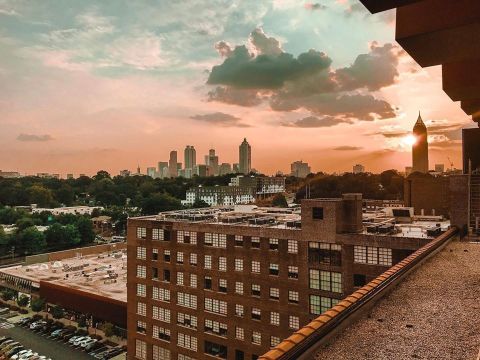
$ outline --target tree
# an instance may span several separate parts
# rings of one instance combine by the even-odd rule
[[[111,179],[111,178],[110,174],[106,171],[104,170],[99,170],[96,175],[92,178],[96,181],[104,179]]]
[[[17,232],[20,232],[30,227],[33,227],[35,224],[32,218],[28,217],[23,217],[16,221]]]
[[[93,225],[90,219],[86,217],[82,216],[80,216],[77,220],[76,226],[78,230],[82,244],[85,244],[93,242],[95,238],[95,233],[93,229]]]
[[[32,311],[37,312],[44,310],[45,306],[45,300],[41,298],[34,298],[36,299],[31,299],[31,307]]]
[[[54,306],[51,310],[52,315],[54,319],[59,319],[64,317],[64,309],[59,306]]]
[[[63,184],[54,192],[55,198],[56,200],[61,203],[67,206],[69,206],[73,203],[75,196],[74,192],[71,186],[67,184]]]
[[[150,215],[157,214],[160,212],[165,211],[176,210],[182,208],[181,203],[178,199],[171,196],[167,194],[161,193],[155,193],[148,197],[143,199],[141,203],[142,213],[144,215]]]
[[[108,322],[106,323],[104,323],[102,327],[102,330],[107,338],[113,336],[114,334],[114,325]]]
[[[30,298],[27,296],[22,294],[18,299],[17,301],[17,305],[21,307],[25,307],[28,306],[29,302],[30,302]]]
[[[7,301],[11,300],[16,296],[17,292],[11,289],[5,288],[6,289],[2,290],[1,295],[0,293],[1,298],[5,301]]]
[[[75,225],[70,225],[62,226],[61,224],[55,223],[48,228],[45,233],[46,240],[49,247],[56,248],[64,248],[79,244],[81,241],[80,234],[78,230]]]
[[[87,323],[86,318],[83,314],[82,317],[81,315],[77,322],[78,326],[78,327],[83,328],[87,326]]]
[[[47,243],[44,234],[39,231],[34,227],[30,227],[20,232],[18,236],[19,240],[19,244],[25,252],[32,254],[33,253],[38,253],[44,251],[47,245]]]
[[[272,201],[272,206],[275,207],[288,207],[288,204],[286,199],[284,195],[282,194],[279,194],[275,195]]]
[[[206,202],[203,200],[197,198],[194,202],[191,207],[194,208],[201,208],[210,207],[210,205]]]
[[[29,202],[32,204],[36,204],[40,207],[50,207],[53,202],[53,198],[51,190],[50,190],[46,188],[42,185],[33,185],[27,189],[28,196],[29,198]]]

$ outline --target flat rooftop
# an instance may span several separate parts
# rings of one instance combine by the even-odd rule
[[[107,252],[65,259],[58,261],[17,266],[1,269],[0,273],[11,275],[20,278],[32,281],[37,286],[40,281],[48,281],[56,284],[75,289],[126,302],[127,300],[127,291],[126,287],[127,277],[127,261],[126,250],[116,250],[118,251]]]
[[[259,207],[252,205],[238,205],[236,206],[220,206],[208,208],[180,210],[164,212],[155,215],[139,217],[134,219],[143,219],[184,223],[210,224],[236,226],[242,226],[285,229],[296,230],[301,230],[301,208],[297,206],[287,208]],[[381,236],[381,235],[402,237],[419,238],[434,238],[439,235],[429,236],[426,229],[439,226],[442,231],[446,231],[450,226],[450,222],[440,217],[413,217],[411,223],[400,223],[396,221],[395,217],[388,215],[388,208],[376,210],[375,212],[367,211],[363,213],[363,219],[364,227],[363,234]],[[367,226],[372,225],[381,225],[383,224],[395,224],[394,231],[386,233],[377,232],[373,233],[367,231]],[[338,201],[338,199],[322,199],[322,201]]]
[[[328,346],[317,353],[316,360],[339,359],[475,359],[479,351],[480,337],[480,307],[478,294],[480,274],[480,244],[454,241],[402,281],[391,293],[376,304],[369,315],[343,330],[341,334]]]

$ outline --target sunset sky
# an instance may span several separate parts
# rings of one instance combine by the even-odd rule
[[[265,173],[288,172],[291,161],[300,160],[308,162],[314,171],[349,172],[355,163],[365,164],[367,171],[377,172],[391,168],[402,170],[411,163],[411,154],[407,136],[420,111],[430,133],[430,167],[442,162],[449,168],[448,156],[460,168],[460,128],[471,125],[471,120],[442,90],[440,67],[421,69],[394,41],[394,12],[371,16],[357,0],[324,0],[318,3],[290,0],[90,1],[67,0],[49,1],[0,0],[0,169],[25,173],[47,172],[93,174],[101,168],[116,174],[122,169],[146,168],[168,159],[169,150],[178,150],[181,161],[186,144],[195,146],[199,163],[210,148],[215,148],[222,162],[238,163],[238,147],[245,136],[252,147],[252,166]]]

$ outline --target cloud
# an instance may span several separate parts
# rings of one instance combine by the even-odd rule
[[[340,146],[333,148],[333,150],[340,151],[355,151],[363,149],[363,147],[353,146]]]
[[[400,51],[398,47],[391,44],[380,46],[377,42],[372,43],[368,53],[358,55],[351,66],[338,69],[332,69],[332,59],[324,53],[313,49],[300,54],[296,57],[282,50],[279,41],[266,35],[262,29],[257,28],[250,34],[249,41],[253,50],[249,52],[249,47],[244,45],[233,47],[224,43],[217,43],[217,48],[221,54],[228,54],[222,64],[212,67],[207,84],[218,86],[208,94],[210,101],[217,101],[244,106],[253,106],[266,101],[274,111],[293,111],[301,108],[311,111],[312,115],[337,117],[343,120],[368,120],[396,118],[395,108],[384,100],[376,98],[372,93],[395,83],[399,75],[398,70]],[[240,90],[249,92],[239,93],[234,96],[229,96]]]
[[[249,40],[258,55],[262,54],[267,55],[279,55],[283,52],[281,48],[280,43],[275,38],[266,36],[262,28],[256,28],[250,35]]]
[[[217,101],[229,104],[242,106],[247,107],[256,106],[262,103],[262,99],[256,90],[246,89],[237,89],[230,87],[225,87],[219,86],[212,90],[208,94],[208,101]]]
[[[189,117],[192,119],[204,122],[222,127],[250,127],[249,125],[241,122],[241,119],[232,115],[220,112],[213,113],[201,115],[196,115]]]
[[[47,134],[42,135],[28,134],[22,133],[17,136],[17,140],[19,141],[26,142],[44,142],[53,140],[53,138],[52,136]]]
[[[351,123],[351,121],[340,118],[336,118],[331,116],[327,116],[322,118],[320,118],[313,116],[309,116],[298,120],[287,122],[282,123],[281,125],[286,127],[307,128],[312,128],[331,127],[339,124],[346,123]]]
[[[232,50],[233,51],[231,46],[228,42],[224,41],[218,41],[214,46],[218,53],[223,57],[228,57],[232,54]]]
[[[362,88],[366,88],[371,91],[375,91],[394,83],[399,74],[397,68],[399,61],[399,48],[391,44],[387,44],[380,46],[374,41],[371,46],[369,54],[363,54],[359,55],[351,66],[346,68],[337,69],[335,73],[335,79],[340,85],[342,89],[347,91]]]

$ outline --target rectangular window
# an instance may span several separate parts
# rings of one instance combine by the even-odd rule
[[[177,295],[177,305],[193,309],[197,309],[197,296],[195,295],[186,293],[178,292]]]
[[[313,207],[312,210],[312,218],[315,220],[323,220],[324,216],[324,214],[323,207]]]
[[[227,346],[215,343],[209,341],[205,341],[204,344],[205,353],[221,359],[227,359],[228,349],[227,351]]]
[[[165,269],[164,271],[163,269],[163,281],[168,282],[170,282],[170,270]]]
[[[239,235],[235,235],[235,246],[238,247],[243,247],[243,236]]]
[[[137,321],[137,325],[136,332],[142,334],[146,334],[146,329],[147,325],[146,322],[142,321]]]
[[[298,274],[298,267],[296,266],[288,266],[288,278],[293,279],[298,279],[299,275]]]
[[[270,315],[270,324],[272,325],[276,325],[276,326],[280,325],[280,314],[277,312],[271,312]]]
[[[367,263],[373,265],[378,264],[378,248],[374,247],[367,247]]]
[[[191,253],[189,258],[190,260],[189,262],[191,266],[197,266],[197,254],[195,253]]]
[[[152,309],[152,315],[153,319],[159,320],[168,323],[170,323],[171,319],[171,314],[169,309],[161,308],[162,307],[153,306]]]
[[[182,312],[178,312],[177,315],[177,324],[181,326],[183,326],[194,329],[196,330],[198,325],[197,324],[197,317],[193,315],[181,313]]]
[[[243,283],[241,282],[236,282],[235,285],[235,293],[238,294],[243,295]]]
[[[220,248],[226,248],[226,234],[219,234],[205,233],[204,243],[206,246],[210,246]]]
[[[137,272],[136,274],[137,278],[146,278],[146,266],[141,265],[137,265]]]
[[[308,255],[309,263],[330,265],[337,266],[341,266],[341,245],[325,243],[317,242],[309,242]]]
[[[297,291],[293,291],[289,290],[288,295],[288,301],[291,303],[298,303],[299,301],[299,293]]]
[[[252,311],[251,316],[253,320],[261,320],[261,310],[257,308],[252,308]]]
[[[227,280],[225,279],[219,279],[219,285],[218,289],[220,293],[221,292],[226,293],[227,291]]]
[[[164,250],[164,261],[168,263],[171,261],[171,254],[170,250]]]
[[[190,274],[190,287],[195,288],[197,288],[197,275],[195,274]]]
[[[258,261],[252,261],[251,264],[251,272],[254,273],[260,273],[261,269],[260,266],[260,262]]]
[[[159,259],[158,250],[157,248],[153,248],[152,251],[152,259],[153,261],[157,261]]]
[[[146,297],[146,285],[144,284],[137,284],[137,296],[144,297]]]
[[[279,243],[278,239],[272,238],[270,239],[269,240],[269,249],[272,250],[278,250],[279,244]]]
[[[146,316],[146,304],[142,302],[137,302],[137,314],[142,316]]]
[[[235,315],[239,317],[244,317],[244,306],[240,304],[236,304],[235,307]]]
[[[257,331],[253,331],[252,334],[252,344],[259,345],[261,345],[261,333]]]
[[[253,237],[251,237],[251,247],[254,248],[260,248],[260,238],[255,236]]]
[[[153,345],[152,350],[152,352],[153,360],[171,360],[171,355],[170,350],[160,347],[156,345]]]
[[[205,319],[204,332],[209,333],[224,337],[228,336],[227,335],[227,326],[226,324],[215,321],[209,319]]]
[[[252,296],[255,296],[260,297],[261,293],[261,289],[260,285],[256,284],[252,284],[251,287],[251,292]]]
[[[152,297],[155,301],[156,300],[167,302],[170,302],[170,290],[156,287],[153,287],[153,293]]]
[[[279,288],[270,288],[270,298],[275,300],[279,300]]]
[[[164,239],[164,231],[163,229],[153,228],[152,231],[152,240],[158,240],[163,241]]]
[[[309,274],[309,280],[310,288],[315,289],[334,292],[342,293],[342,280],[341,273],[325,271],[322,271],[314,269],[310,269]]]
[[[236,257],[235,262],[235,271],[243,271],[243,259],[237,259]]]
[[[244,339],[244,328],[238,327],[236,327],[235,330],[235,335],[236,339],[241,340],[243,341]]]
[[[146,260],[146,247],[137,246],[137,259],[144,260]]]
[[[289,328],[293,329],[294,330],[298,330],[299,328],[299,317],[295,316],[289,316]]]
[[[204,268],[207,269],[212,269],[212,256],[210,255],[205,255],[204,258]]]
[[[156,339],[163,340],[169,342],[171,338],[171,334],[170,330],[162,327],[156,326],[158,325],[153,325],[152,330],[152,337]]]
[[[205,301],[204,306],[205,310],[217,314],[226,316],[227,314],[227,302],[216,299],[209,298],[205,298]]]
[[[298,252],[298,242],[295,240],[288,240],[287,245],[287,249],[288,253],[297,254]]]
[[[281,339],[280,338],[275,336],[271,336],[270,341],[270,347],[273,348],[277,346],[281,341]]]
[[[184,273],[182,272],[177,272],[177,285],[183,286],[184,284]]]
[[[136,339],[135,342],[135,357],[138,359],[142,360],[146,360],[147,356],[147,346],[146,342]]]
[[[136,230],[137,235],[137,239],[146,239],[146,228],[144,227],[137,227],[137,232]]]
[[[310,295],[309,298],[309,303],[310,313],[315,315],[319,315],[330,309],[332,307],[336,305],[340,300],[330,298],[316,295]]]
[[[197,338],[186,334],[181,333],[177,333],[177,346],[188,349],[193,351],[197,351]]]
[[[184,262],[184,253],[182,252],[177,252],[177,264],[183,264]]]
[[[269,266],[269,274],[272,275],[278,276],[279,274],[279,265],[277,264],[272,264],[272,262]]]
[[[390,266],[392,266],[392,249],[386,248],[378,248],[378,261],[379,265]]]
[[[212,278],[209,276],[205,276],[204,281],[204,289],[209,290],[213,289],[212,288]]]
[[[225,257],[219,257],[218,260],[218,270],[221,271],[227,271],[227,258]]]

